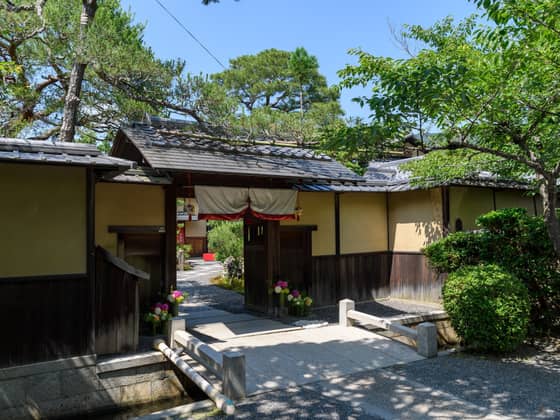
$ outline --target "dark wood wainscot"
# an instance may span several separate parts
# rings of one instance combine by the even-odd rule
[[[0,368],[94,353],[92,336],[89,332],[92,325],[92,312],[88,276],[84,274],[49,275],[29,277],[0,278],[0,305],[2,317],[2,326],[3,344],[0,348]]]
[[[364,301],[376,298],[386,297],[390,294],[389,275],[391,268],[391,257],[389,252],[374,252],[370,253],[346,254],[341,255],[317,256],[312,257],[312,286],[310,292],[316,306],[335,305],[341,298],[348,298],[358,301]]]
[[[445,275],[438,275],[429,267],[427,259],[422,253],[416,252],[394,252],[392,255],[392,266],[390,276],[391,296],[394,297],[414,299],[418,300],[437,301],[441,298],[441,290],[445,279]]]

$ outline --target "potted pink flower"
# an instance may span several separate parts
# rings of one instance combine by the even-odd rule
[[[168,302],[171,304],[171,312],[174,317],[178,316],[179,312],[179,304],[183,302],[186,298],[187,294],[179,290],[171,290],[170,294],[167,297]]]
[[[288,282],[284,281],[277,281],[273,286],[273,291],[276,296],[277,296],[278,300],[278,305],[281,311],[284,308],[285,304],[285,299],[289,292]]]
[[[145,315],[144,319],[147,323],[151,325],[151,331],[152,335],[156,335],[161,331],[165,332],[167,324],[167,321],[171,319],[171,315],[169,313],[169,305],[165,303],[159,303],[159,302],[152,306],[150,312]]]
[[[296,316],[308,316],[313,302],[312,298],[305,295],[301,293],[297,290],[292,290],[287,297],[289,304],[289,314]]]

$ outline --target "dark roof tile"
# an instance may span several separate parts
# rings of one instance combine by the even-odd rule
[[[184,132],[162,128],[156,128],[143,124],[135,124],[120,130],[140,151],[150,166],[155,169],[175,171],[186,170],[196,172],[207,172],[227,174],[306,179],[341,180],[360,182],[362,178],[328,156],[311,150],[273,145],[263,145],[241,144],[199,133]]]

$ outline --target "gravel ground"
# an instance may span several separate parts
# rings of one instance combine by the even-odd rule
[[[319,390],[309,386],[296,387],[283,390],[260,394],[247,399],[243,403],[236,405],[236,412],[234,416],[228,416],[217,414],[208,416],[207,418],[226,419],[256,419],[273,418],[277,420],[306,419],[382,419],[384,418],[365,413],[360,407],[355,407],[348,401],[340,401],[334,398],[323,395]]]
[[[455,395],[474,404],[489,408],[494,413],[506,416],[526,419],[541,418],[560,418],[560,339],[550,339],[536,343],[535,347],[527,345],[523,346],[515,355],[501,358],[463,353],[459,353],[451,356],[424,360],[388,369],[406,378]]]
[[[538,343],[537,347],[525,346],[514,356],[500,358],[461,353],[411,363],[399,366],[354,374],[333,380],[323,381],[283,390],[260,394],[249,398],[237,405],[236,417],[228,417],[217,412],[207,413],[206,418],[229,418],[252,419],[272,418],[283,419],[323,418],[334,419],[395,419],[400,418],[415,419],[450,418],[454,419],[473,418],[554,419],[560,419],[560,340],[556,339]]]

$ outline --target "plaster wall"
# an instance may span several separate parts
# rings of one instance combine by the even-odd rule
[[[495,190],[496,204],[496,209],[509,208],[526,208],[529,215],[535,215],[535,204],[532,196],[528,196],[527,194],[522,191],[516,190]],[[535,198],[538,200],[539,197]],[[538,207],[537,212],[538,214]]]
[[[73,167],[15,164],[0,164],[0,196],[2,201],[0,207],[0,277],[72,274],[86,272],[86,169]]]
[[[164,203],[164,188],[159,186],[132,184],[104,183],[97,183],[96,187],[95,208],[95,243],[117,255],[117,234],[108,232],[108,226],[114,225],[165,226]]]
[[[346,193],[340,195],[340,228],[341,254],[363,253],[381,251],[387,251],[387,228],[386,193]]]
[[[298,195],[299,205],[303,210],[303,214],[299,221],[282,221],[280,225],[317,225],[317,230],[312,232],[312,256],[329,255],[335,255],[335,224],[334,201],[334,193],[330,192],[300,192]]]
[[[442,196],[440,187],[428,190],[421,190],[393,193],[389,194],[389,245],[391,250],[395,252],[420,252],[424,246],[442,237],[443,214],[442,209]]]
[[[492,189],[488,188],[460,187],[449,187],[450,227],[450,231],[454,233],[457,219],[461,219],[463,226],[463,230],[467,231],[477,229],[475,222],[477,217],[494,209],[493,204],[493,200]]]

